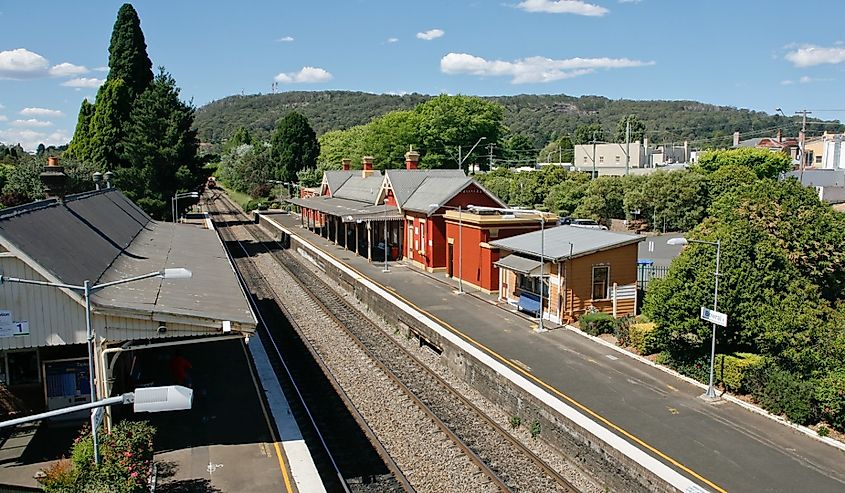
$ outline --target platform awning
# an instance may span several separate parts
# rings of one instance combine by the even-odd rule
[[[541,263],[537,260],[528,258],[515,254],[511,254],[501,259],[494,263],[498,267],[524,275],[535,276],[539,275],[540,267]]]
[[[287,199],[286,202],[305,208],[318,211],[333,216],[340,217],[344,223],[380,221],[399,221],[403,218],[397,207],[392,205],[373,205],[362,202],[346,199],[330,197],[311,197],[307,198],[295,198]]]

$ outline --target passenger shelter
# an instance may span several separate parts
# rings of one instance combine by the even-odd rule
[[[490,242],[491,246],[500,250],[501,258],[494,263],[499,267],[499,299],[549,320],[559,323],[572,323],[589,310],[595,310],[611,314],[616,317],[634,314],[636,309],[637,285],[637,244],[646,238],[640,236],[571,226],[557,226],[541,231],[537,231]]]
[[[104,288],[91,295],[91,322],[95,338],[95,383],[100,397],[108,394],[106,382],[114,376],[104,369],[103,363],[112,364],[116,357],[106,350],[137,344],[176,343],[199,338],[240,337],[253,334],[257,323],[217,233],[195,225],[156,222],[118,190],[110,188],[67,196],[53,183],[50,188],[56,197],[0,211],[0,268],[5,282],[0,283],[0,379],[25,409],[5,409],[6,412],[54,409],[90,401],[85,294],[65,286],[100,285],[175,268],[191,270],[191,279],[148,278]],[[53,176],[64,175],[58,165],[46,167]],[[40,281],[51,285],[24,284],[11,278]]]

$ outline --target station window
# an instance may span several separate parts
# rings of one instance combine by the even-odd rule
[[[604,156],[599,156],[599,163],[602,164],[604,163]]]
[[[39,365],[37,352],[33,350],[31,351],[11,352],[7,353],[9,373],[9,382],[10,386],[33,384],[38,383],[40,379]]]
[[[615,163],[620,163],[621,159],[619,155],[616,155],[615,158]]]
[[[592,299],[595,300],[609,299],[609,266],[594,266],[592,270]]]
[[[533,277],[525,275],[519,275],[519,289],[524,292],[540,295],[540,290],[542,285],[543,291],[541,296],[548,297],[548,286],[541,282],[539,277]]]

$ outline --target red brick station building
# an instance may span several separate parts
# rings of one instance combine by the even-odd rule
[[[539,316],[541,301],[543,317],[559,323],[573,322],[590,307],[619,316],[634,313],[636,303],[636,283],[637,243],[645,238],[633,235],[568,227],[556,227],[557,215],[532,211],[521,212],[510,209],[496,196],[461,170],[418,169],[419,153],[411,151],[405,154],[405,169],[373,170],[373,157],[363,157],[361,170],[352,170],[348,158],[342,161],[342,170],[326,171],[317,194],[303,192],[301,197],[287,200],[300,209],[301,225],[331,241],[372,261],[401,261],[428,272],[439,272],[477,290],[499,295],[499,299]],[[541,258],[545,267],[539,270]]]

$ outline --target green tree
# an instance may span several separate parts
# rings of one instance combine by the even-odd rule
[[[152,63],[147,54],[144,35],[140,26],[140,20],[137,13],[131,4],[125,3],[119,9],[112,33],[109,49],[109,72],[107,80],[121,79],[125,82],[133,100],[143,93],[153,80]]]
[[[566,135],[548,143],[540,152],[536,159],[540,162],[573,163],[574,161],[574,148],[571,137]]]
[[[590,218],[609,225],[611,219],[621,219],[626,217],[624,206],[625,191],[623,182],[619,177],[607,176],[600,176],[590,182],[583,200],[575,210],[575,216],[583,218]]]
[[[646,176],[628,176],[621,178],[624,183],[624,210],[628,214],[638,211],[641,218],[648,222],[654,231],[687,231],[696,226],[706,215],[709,197],[706,177],[696,172],[684,171],[659,171]]]
[[[93,114],[89,125],[87,151],[80,159],[90,161],[98,168],[104,171],[126,165],[122,158],[124,145],[125,128],[130,120],[129,116],[132,105],[132,99],[128,88],[122,79],[115,78],[105,82],[98,91],[96,103]],[[79,142],[80,151],[86,149],[86,142],[82,138]]]
[[[253,141],[252,137],[250,133],[245,127],[242,126],[237,128],[230,138],[227,141],[224,147],[223,146],[223,151],[226,152],[243,144],[252,145]]]
[[[646,128],[645,123],[640,120],[637,115],[628,115],[619,120],[616,127],[616,142],[626,142],[626,129],[628,124],[630,123],[630,142],[643,142],[646,132]]]
[[[315,167],[320,151],[320,145],[313,130],[305,117],[296,112],[292,112],[279,121],[272,139],[272,157],[279,163],[276,173],[277,178],[284,181],[295,181],[296,173],[301,170]]]
[[[351,159],[352,166],[356,168],[360,167],[361,159],[367,153],[364,149],[365,142],[369,131],[366,125],[358,125],[345,130],[340,130],[328,132],[319,137],[320,153],[318,160],[318,170],[336,170],[341,168],[341,159]]]
[[[169,216],[169,200],[175,192],[194,188],[199,183],[196,132],[193,128],[194,108],[179,99],[180,91],[172,77],[162,68],[148,89],[135,101],[126,135],[124,157],[131,167],[131,173],[117,173],[118,184],[131,199],[135,200],[150,214],[160,219]],[[136,179],[122,181],[128,175]],[[136,182],[138,177],[142,177],[142,185]]]
[[[421,166],[429,168],[456,168],[458,163],[458,153],[464,156],[481,137],[485,137],[487,142],[498,142],[503,131],[503,108],[498,104],[475,97],[440,95],[419,105],[415,110],[419,117],[419,130],[422,143]],[[470,159],[477,162],[481,154],[474,154]],[[465,170],[469,163],[468,159],[464,164]]]
[[[419,139],[418,126],[419,116],[414,111],[395,111],[374,119],[367,125],[363,145],[364,151],[374,157],[374,166],[378,169],[400,168],[404,166],[404,153],[408,151],[411,144],[419,147]]]
[[[604,133],[600,123],[593,123],[579,126],[575,131],[573,140],[574,144],[586,144],[591,143],[594,141],[600,141],[604,140]]]
[[[529,137],[523,134],[512,134],[502,141],[501,146],[501,158],[507,161],[509,166],[533,165],[536,161],[536,150],[533,144],[533,140]]]
[[[742,166],[752,169],[759,178],[776,178],[782,173],[792,169],[792,165],[790,157],[786,153],[772,152],[766,149],[748,148],[739,148],[735,149],[704,151],[699,158],[697,167],[707,173],[712,173],[724,166]]]
[[[582,173],[572,173],[570,178],[551,187],[544,200],[544,204],[547,209],[562,216],[572,216],[580,203],[581,203],[589,185],[589,178]]]

